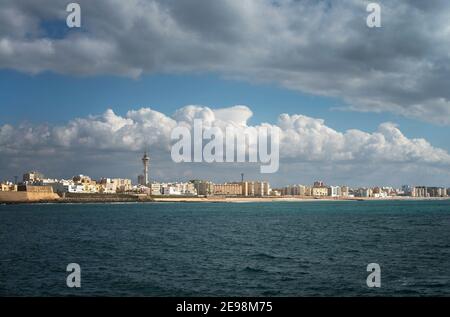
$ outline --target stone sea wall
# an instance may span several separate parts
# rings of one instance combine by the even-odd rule
[[[15,192],[11,191],[9,192],[0,192],[0,203],[18,203],[35,202],[56,201],[60,199],[56,193],[46,192],[33,192],[19,191]]]

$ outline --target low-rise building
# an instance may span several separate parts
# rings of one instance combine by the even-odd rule
[[[396,190],[391,187],[374,187],[372,190],[371,196],[375,198],[385,198],[389,196],[396,196],[397,194]]]
[[[273,196],[277,196],[276,197],[282,196],[282,195],[281,191],[277,189],[273,189],[271,192],[272,197]]]
[[[44,179],[44,175],[42,173],[35,171],[30,171],[32,172],[28,172],[24,174],[23,175],[23,182],[26,183],[32,183],[38,181],[42,179]]]
[[[368,188],[358,188],[355,192],[355,196],[360,197],[371,197],[373,196],[372,189]]]
[[[33,185],[42,186],[50,186],[55,183],[60,182],[56,179],[43,178],[43,179],[36,180],[33,182],[32,183]]]
[[[398,194],[396,189],[392,187],[388,186],[383,186],[382,188],[381,186],[381,190],[380,194],[385,197],[390,196],[397,196]]]
[[[214,185],[212,182],[206,181],[197,180],[193,181],[194,186],[198,194],[199,195],[204,196],[208,196],[213,194],[214,189]]]
[[[306,196],[307,192],[307,186],[303,185],[290,185],[283,188],[282,187],[281,194],[284,196]]]
[[[196,189],[193,183],[192,182],[189,182],[185,183],[181,183],[181,190],[184,195],[190,195],[195,196],[198,194]]]
[[[91,177],[81,174],[73,177],[72,180],[62,180],[55,183],[51,185],[59,193],[88,193],[92,194],[97,193],[109,193],[109,190],[104,188],[108,187],[106,185],[108,179],[102,179],[99,184],[94,180]]]
[[[13,191],[17,191],[17,185],[14,184],[10,182],[3,182],[5,183],[0,183],[0,191],[6,192]]]
[[[213,195],[234,196],[241,196],[242,194],[242,184],[240,183],[225,183],[223,184],[214,184],[213,187]]]
[[[85,193],[115,193],[115,188],[113,191],[108,187],[112,185],[110,183],[106,184],[107,183],[98,184],[94,181],[88,182],[80,182],[78,178],[78,182],[74,182],[73,180],[61,180],[54,182],[48,183],[48,187],[49,186],[53,187],[53,191],[59,194],[68,193],[76,193],[80,194]]]
[[[116,192],[121,193],[129,191],[132,189],[132,183],[130,179],[113,178],[108,180],[115,185],[116,191]]]
[[[181,191],[180,190],[177,186],[173,186],[172,184],[163,184],[161,187],[161,194],[164,195],[181,195]]]
[[[390,196],[388,191],[381,190],[377,190],[373,189],[372,192],[372,196],[375,198],[385,198],[389,196]]]
[[[317,197],[324,197],[328,196],[328,187],[322,186],[313,186],[312,189],[312,196]]]
[[[98,189],[99,192],[105,194],[112,194],[117,193],[117,184],[112,179],[108,178],[102,178],[99,183],[100,183]]]
[[[91,194],[100,192],[99,191],[99,186],[95,183],[97,182],[92,182],[94,183],[89,183],[81,184],[83,186],[83,192],[85,193],[89,193]],[[81,185],[79,184],[77,184],[77,185]]]
[[[74,176],[73,179],[72,179],[75,184],[90,184],[97,183],[94,181],[88,176],[81,174],[80,175]]]
[[[401,192],[399,194],[403,196],[412,196],[413,191],[413,187],[409,185],[402,185],[401,190]]]
[[[348,186],[340,186],[341,188],[341,196],[344,197],[350,197],[350,190]]]
[[[326,186],[324,182],[320,180],[317,181],[316,180],[313,184],[313,187],[318,187],[316,188],[324,187]]]
[[[59,194],[68,193],[83,193],[84,191],[84,186],[80,184],[76,184],[71,180],[62,180],[58,182],[50,185],[53,189],[53,191]]]
[[[305,196],[312,196],[312,187],[310,186],[305,186]]]
[[[163,183],[159,184],[155,183],[151,184],[152,189],[152,193],[155,192],[154,195],[175,195],[192,196],[196,196],[197,194],[197,190],[195,185],[191,182],[177,182],[173,183]]]
[[[151,194],[151,190],[150,187],[142,185],[136,185],[132,187],[131,191],[138,194],[150,195]]]
[[[151,194],[152,195],[161,195],[162,193],[162,183],[152,182],[149,186]]]

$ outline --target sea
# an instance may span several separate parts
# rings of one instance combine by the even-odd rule
[[[275,296],[450,296],[450,200],[434,200],[429,201],[335,201],[244,203],[188,203],[58,204],[0,205],[0,296],[167,296],[171,297],[210,296]],[[66,284],[68,263],[77,263],[80,267],[81,288],[70,288]],[[380,287],[367,287],[367,265],[376,262],[380,267]]]

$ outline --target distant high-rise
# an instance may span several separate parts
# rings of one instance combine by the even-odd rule
[[[149,166],[150,158],[147,154],[147,152],[145,152],[143,157],[142,160],[144,166],[143,175],[143,184],[141,185],[148,185],[149,183],[149,176],[148,178],[149,170]]]
[[[145,185],[144,175],[138,175],[138,184],[141,185]]]
[[[23,175],[23,182],[31,182],[31,183],[36,181],[41,180],[44,178],[44,175],[41,173],[34,171],[30,172],[29,172]]]

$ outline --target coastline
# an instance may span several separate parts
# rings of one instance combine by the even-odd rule
[[[304,197],[210,197],[206,198],[198,197],[181,197],[153,198],[153,202],[214,202],[237,203],[267,202],[309,202],[328,201],[332,202],[339,201],[429,201],[450,200],[450,197],[400,197],[402,196],[394,197],[379,198],[367,197],[361,197],[333,198],[329,197],[321,198],[315,198],[306,196]]]
[[[368,197],[339,197],[335,198],[329,197],[320,197],[300,196],[278,197],[273,196],[263,197],[184,197],[156,197],[137,195],[122,195],[119,197],[115,196],[107,197],[94,197],[84,196],[66,198],[31,200],[26,199],[14,201],[0,201],[0,205],[25,204],[72,204],[95,203],[102,204],[125,203],[149,203],[147,202],[159,203],[246,203],[288,202],[326,202],[349,201],[433,201],[450,200],[450,197],[406,197],[401,196],[380,198]]]

